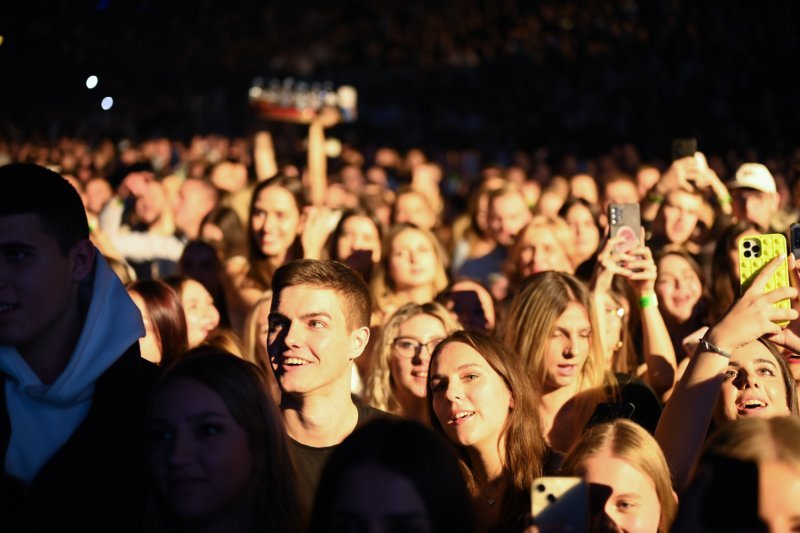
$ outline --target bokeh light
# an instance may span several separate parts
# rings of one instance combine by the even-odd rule
[[[112,108],[114,102],[112,97],[107,96],[102,99],[101,104],[101,108],[106,111]]]
[[[90,75],[86,80],[86,86],[88,89],[92,89],[96,87],[98,83],[98,77],[94,75]]]

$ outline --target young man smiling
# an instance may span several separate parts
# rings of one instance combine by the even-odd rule
[[[371,306],[370,289],[357,273],[343,264],[333,261],[299,260],[288,263],[277,270],[272,281],[273,296],[269,320],[268,351],[281,391],[281,410],[298,465],[300,487],[308,502],[312,502],[322,469],[331,453],[353,430],[384,412],[353,402],[350,389],[353,360],[362,354],[368,343]]]
[[[143,438],[144,408],[155,368],[139,357],[138,338],[144,334],[141,316],[122,285],[89,240],[88,222],[79,195],[63,177],[39,166],[17,164],[0,167],[0,297],[0,457],[4,461],[0,491],[0,516],[10,531],[140,531],[144,499]]]

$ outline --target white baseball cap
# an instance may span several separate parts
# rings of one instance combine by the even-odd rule
[[[736,173],[734,180],[728,184],[728,189],[745,188],[752,189],[767,193],[777,193],[776,183],[773,176],[765,165],[758,163],[744,163],[739,168]]]

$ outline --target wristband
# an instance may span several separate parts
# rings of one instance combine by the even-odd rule
[[[639,308],[643,309],[651,307],[658,307],[658,301],[657,296],[654,292],[643,296],[639,298]]]
[[[728,205],[731,204],[732,200],[732,196],[729,194],[726,195],[718,198],[718,202],[720,206]]]
[[[651,192],[647,195],[646,199],[650,202],[654,204],[660,204],[664,202],[665,196],[659,194],[654,192]]]
[[[703,337],[699,341],[699,346],[703,351],[716,353],[728,359],[731,359],[731,354],[710,343],[710,342]]]

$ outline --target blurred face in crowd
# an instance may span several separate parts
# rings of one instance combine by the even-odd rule
[[[429,203],[421,193],[414,191],[409,191],[397,197],[395,208],[395,223],[401,223],[405,222],[410,223],[425,229],[433,229],[436,224],[436,215]]]
[[[434,246],[425,233],[409,227],[397,234],[391,244],[390,255],[388,259],[389,274],[396,290],[401,290],[424,286],[434,282],[438,260]]]
[[[657,168],[653,167],[645,167],[637,172],[636,176],[637,188],[640,201],[645,198],[652,187],[659,181],[661,174]]]
[[[497,450],[502,447],[502,437],[505,424],[509,411],[513,406],[512,394],[501,377],[488,363],[479,352],[469,345],[458,342],[450,342],[440,350],[431,363],[430,387],[433,398],[432,402],[434,413],[450,441],[462,447],[470,447],[479,450]]]
[[[429,533],[433,531],[426,505],[422,497],[411,481],[398,473],[378,465],[366,464],[349,470],[339,483],[331,507],[330,529],[337,531],[357,531],[367,533],[377,533],[387,531],[412,531],[420,533]]]
[[[577,198],[582,198],[591,204],[595,204],[598,202],[599,194],[596,181],[590,174],[575,174],[570,180],[570,196]]]
[[[614,203],[618,204],[635,203],[639,202],[637,187],[634,182],[626,180],[616,180],[605,185],[604,192],[604,197],[603,212],[607,212],[608,205]]]
[[[780,367],[775,357],[766,346],[756,340],[733,351],[718,398],[714,414],[714,421],[719,424],[726,421],[753,416],[758,417],[771,417],[791,414],[787,402],[786,387]]]
[[[584,261],[592,256],[598,248],[600,241],[600,233],[592,214],[586,206],[579,204],[575,204],[567,211],[565,219],[572,230],[575,237],[575,251],[578,264]]]
[[[197,179],[190,178],[185,181],[179,189],[174,208],[175,225],[191,239],[197,238],[202,220],[215,206],[215,199],[213,193],[209,190],[209,186]]]
[[[521,230],[530,222],[532,215],[523,197],[515,192],[492,198],[489,203],[488,222],[491,235],[500,246],[510,247]]]
[[[574,301],[568,304],[566,308],[556,320],[548,339],[545,354],[545,386],[548,391],[575,385],[579,378],[592,346],[592,329],[587,311],[583,305]]]
[[[668,194],[661,209],[661,213],[663,217],[665,234],[669,242],[679,244],[688,241],[696,228],[703,202],[700,196],[681,190],[674,190]]]
[[[761,231],[768,231],[773,217],[776,213],[778,209],[778,198],[776,194],[763,192],[752,189],[740,188],[731,189],[733,216],[740,220],[748,220],[755,224]]]
[[[161,346],[154,329],[150,316],[143,298],[136,291],[129,291],[129,295],[141,313],[145,328],[145,337],[139,338],[140,353],[142,358],[157,364],[161,362],[162,356]]]
[[[105,180],[101,178],[90,179],[86,184],[85,191],[86,207],[89,212],[95,214],[99,214],[102,209],[105,205],[113,196],[113,192],[109,183]]]
[[[427,314],[419,314],[412,317],[400,325],[397,336],[392,342],[391,373],[396,393],[400,390],[399,397],[410,395],[419,398],[425,398],[427,393],[428,367],[431,354],[436,345],[447,335],[444,325],[438,318]]]
[[[284,188],[279,186],[269,186],[261,191],[253,206],[253,211],[251,215],[251,223],[256,242],[262,253],[278,262],[282,262],[295,239],[302,229],[302,216],[292,194]]]
[[[520,241],[515,248],[517,254],[516,265],[521,277],[525,278],[535,273],[551,270],[572,273],[574,270],[571,262],[564,248],[553,231],[544,225],[540,227],[528,227],[520,237]]]
[[[596,455],[590,456],[583,462],[584,478],[589,485],[604,488],[606,493],[610,489],[611,493],[604,502],[592,500],[592,512],[599,512],[601,503],[606,517],[616,525],[620,531],[631,532],[653,533],[658,532],[661,518],[661,506],[653,479],[647,474],[624,459],[614,456],[610,450],[604,448]]]
[[[381,244],[378,230],[373,222],[369,217],[363,216],[351,216],[344,221],[342,229],[337,245],[337,256],[342,260],[350,257],[354,251],[370,251],[372,260],[375,263],[379,262],[381,257]]]
[[[196,347],[204,341],[212,331],[216,329],[219,324],[220,316],[212,297],[202,284],[194,280],[190,279],[183,283],[181,301],[186,316],[188,333],[189,348]]]
[[[139,220],[145,224],[151,225],[159,221],[167,207],[166,195],[164,190],[160,183],[155,181],[149,181],[146,186],[145,193],[137,199],[135,206],[135,212]]]
[[[177,378],[160,388],[153,401],[152,415],[149,426],[151,471],[162,500],[179,520],[196,521],[211,517],[217,518],[228,516],[234,521],[251,507],[256,487],[256,460],[246,431],[233,417],[221,397],[206,385],[189,378]]]
[[[666,318],[678,323],[683,323],[691,317],[695,306],[699,301],[702,295],[702,287],[700,279],[690,263],[682,257],[674,254],[668,254],[661,259],[658,264],[658,275],[655,287],[662,310]]]

